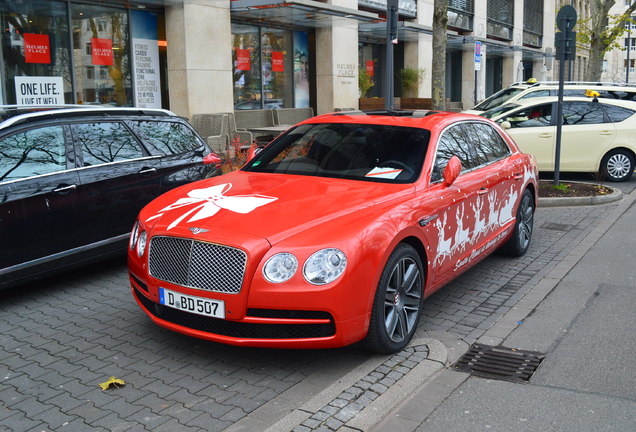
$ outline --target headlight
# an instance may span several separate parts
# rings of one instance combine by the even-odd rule
[[[321,250],[311,255],[304,265],[303,270],[303,274],[305,278],[309,283],[317,285],[327,284],[335,280],[344,272],[347,262],[346,255],[338,249],[332,248]]]
[[[145,251],[147,238],[147,235],[145,231],[142,231],[139,235],[137,243],[137,253],[139,257],[142,257]]]
[[[298,262],[295,256],[289,253],[278,253],[268,259],[263,268],[263,274],[266,280],[272,283],[281,283],[290,279],[295,273],[298,267]]]
[[[138,239],[139,229],[139,223],[140,222],[136,221],[131,232],[130,238],[129,245],[130,250],[133,250],[136,244]]]

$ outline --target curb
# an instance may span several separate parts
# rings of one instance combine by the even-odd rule
[[[612,190],[612,193],[606,195],[602,195],[586,197],[560,197],[550,198],[546,197],[542,198],[540,197],[538,201],[537,207],[549,207],[572,206],[576,206],[599,205],[614,202],[622,199],[623,195],[621,190],[612,186],[604,185]]]

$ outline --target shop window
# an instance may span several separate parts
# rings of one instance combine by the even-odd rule
[[[71,3],[71,13],[74,45],[72,49],[76,52],[81,49],[82,55],[73,56],[78,67],[100,66],[99,80],[86,81],[78,80],[75,84],[75,96],[78,103],[107,104],[118,106],[133,106],[130,51],[130,36],[127,10],[110,7]]]
[[[235,24],[232,26],[233,48],[233,72],[235,109],[270,109],[290,107],[309,107],[308,35],[304,32]]]
[[[86,68],[86,78],[89,79],[94,79],[95,77],[95,72],[94,67],[91,66]]]
[[[16,77],[39,77],[49,77],[58,81],[56,99],[70,104],[73,100],[71,89],[72,76],[70,65],[71,54],[68,48],[69,32],[66,3],[60,1],[38,0],[28,1],[0,1],[0,25],[3,30],[2,57],[2,74],[3,84],[2,102],[6,104],[16,104],[24,95],[16,92]]]

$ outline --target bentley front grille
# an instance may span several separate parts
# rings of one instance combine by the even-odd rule
[[[150,275],[158,279],[178,285],[192,288],[225,293],[240,293],[246,265],[247,255],[242,250],[231,247],[188,239],[172,237],[153,237],[150,242],[149,255],[149,265]]]

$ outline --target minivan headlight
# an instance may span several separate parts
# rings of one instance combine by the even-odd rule
[[[316,252],[308,258],[303,267],[303,277],[310,283],[316,285],[322,285],[330,283],[339,277],[344,271],[346,267],[347,261],[346,255],[341,250],[334,248],[327,248]]]

